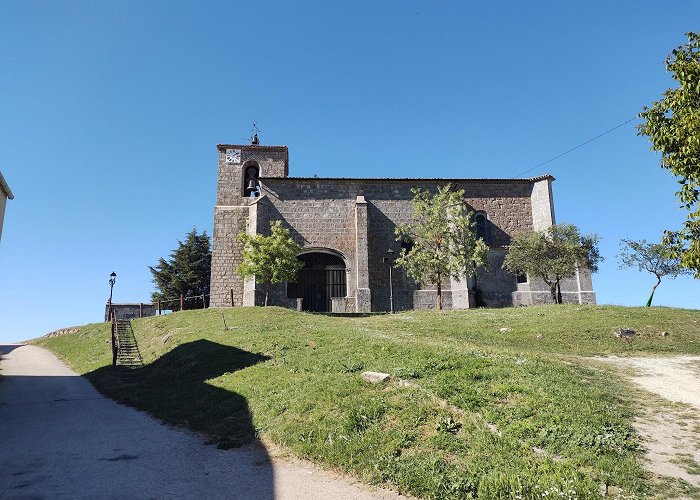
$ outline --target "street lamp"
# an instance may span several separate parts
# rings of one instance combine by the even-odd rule
[[[116,326],[112,314],[112,297],[113,287],[116,281],[116,273],[112,272],[109,276],[110,291],[108,311],[108,321],[112,322],[111,327],[111,335],[112,357],[112,365],[116,366],[118,350],[117,344],[116,331]]]
[[[116,273],[112,272],[109,276],[110,291],[109,304],[108,311],[109,309],[109,320],[111,320],[112,312],[112,305],[113,287],[116,281]]]
[[[388,256],[383,259],[385,263],[389,264],[389,280],[390,302],[390,314],[395,312],[394,308],[393,287],[393,278],[392,273],[394,252],[390,247],[386,252]]]

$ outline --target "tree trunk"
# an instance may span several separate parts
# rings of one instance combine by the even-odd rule
[[[437,310],[442,310],[442,294],[440,278],[438,278],[437,288],[436,309]]]
[[[552,283],[554,284],[549,285],[550,289],[550,293],[552,300],[554,304],[558,304],[557,300],[556,283]]]
[[[268,281],[266,284],[264,306],[267,307],[268,303],[269,290],[270,286],[270,282]]]
[[[657,281],[655,285],[651,288],[651,293],[645,305],[645,307],[650,307],[652,303],[653,296],[657,287],[660,284],[661,280],[658,276]]]
[[[561,304],[563,303],[560,285],[560,282],[557,282],[556,286],[557,288],[557,304]]]

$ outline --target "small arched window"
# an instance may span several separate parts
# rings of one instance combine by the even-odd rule
[[[257,196],[258,192],[259,182],[259,167],[255,165],[251,165],[245,168],[244,176],[243,191],[243,195],[246,197],[252,197]]]
[[[485,213],[486,212],[477,212],[474,218],[475,228],[477,239],[482,239],[486,244],[490,244],[490,239],[489,222]]]

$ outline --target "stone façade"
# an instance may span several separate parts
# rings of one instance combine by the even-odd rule
[[[551,300],[546,285],[533,279],[518,284],[516,276],[500,268],[511,238],[524,231],[545,229],[555,222],[551,186],[554,177],[547,175],[530,179],[370,179],[348,178],[297,178],[288,176],[288,151],[285,146],[219,145],[217,201],[215,206],[211,287],[211,306],[218,307],[236,305],[260,305],[262,298],[254,280],[245,280],[235,271],[241,260],[241,247],[236,236],[241,232],[268,234],[270,221],[282,219],[305,254],[329,255],[339,263],[330,268],[329,276],[342,270],[345,283],[342,296],[325,297],[329,310],[336,312],[389,311],[389,267],[383,260],[389,247],[398,254],[400,245],[395,236],[396,225],[412,220],[412,187],[433,190],[448,183],[456,189],[463,189],[469,206],[486,217],[486,233],[489,246],[489,268],[479,270],[477,277],[466,280],[452,280],[443,286],[443,306],[447,308],[467,308],[479,305],[494,307],[547,303]],[[435,301],[435,292],[430,285],[418,285],[399,268],[393,268],[393,295],[395,310],[433,308]],[[309,282],[306,291],[282,284],[271,287],[269,304],[314,309]],[[590,274],[587,269],[580,269],[577,277],[561,284],[564,302],[595,303]],[[317,289],[340,289],[328,283],[315,284],[313,292],[322,295]],[[246,189],[254,178],[254,196],[248,195]],[[289,296],[294,289],[298,292],[296,296]]]

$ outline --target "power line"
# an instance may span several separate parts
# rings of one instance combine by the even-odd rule
[[[637,119],[639,116],[635,116],[630,119],[624,122],[619,124],[612,128],[582,143],[564,152],[521,173],[515,177],[519,177],[553,161],[581,147],[611,132]]]

